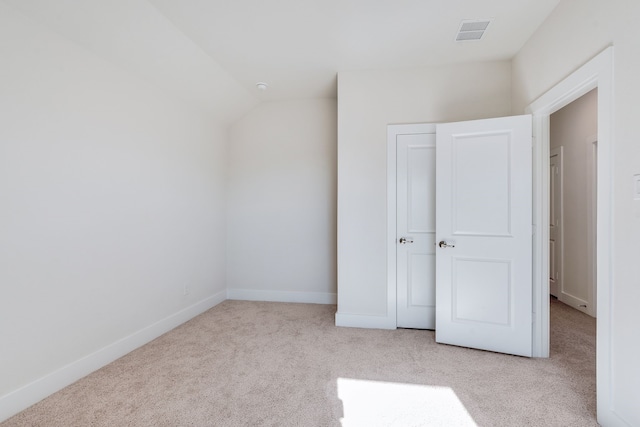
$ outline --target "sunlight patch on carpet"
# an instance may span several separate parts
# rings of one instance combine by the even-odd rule
[[[343,405],[343,416],[341,423],[343,427],[362,426],[441,426],[478,427],[474,421],[452,389],[448,387],[433,386],[363,380],[344,378],[337,378],[337,385],[338,396],[341,400]]]

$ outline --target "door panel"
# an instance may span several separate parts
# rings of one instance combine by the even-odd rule
[[[407,307],[427,307],[431,308],[435,307],[435,253],[412,253],[408,267],[410,270],[409,274],[411,278],[408,282]],[[435,322],[433,310],[428,310],[425,317],[426,325],[431,324],[430,317]],[[430,248],[427,252],[435,252]]]
[[[471,135],[456,137],[452,142],[452,164],[456,168],[453,172],[453,217],[453,235],[500,236],[510,236],[510,196],[509,192],[510,172],[508,163],[510,143],[509,134],[500,133],[479,136]]]
[[[437,125],[436,197],[436,241],[440,243],[436,250],[436,342],[527,356],[531,356],[532,308],[531,249],[532,236],[531,217],[531,116],[520,116]]]
[[[434,248],[435,224],[435,134],[409,134],[397,136],[397,236],[396,241],[397,253],[397,327],[431,329],[435,328],[435,252]],[[406,238],[406,243],[399,242],[402,237]]]
[[[467,321],[503,325],[509,325],[510,321],[511,304],[510,297],[512,284],[510,278],[510,262],[488,259],[468,259],[454,258],[453,263],[452,291],[454,296],[452,300],[454,303],[452,317],[454,321],[462,322]]]

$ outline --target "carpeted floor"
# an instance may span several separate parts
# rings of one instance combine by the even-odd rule
[[[531,359],[435,344],[433,331],[405,330],[389,331],[334,327],[335,306],[234,301],[226,301],[216,307],[2,423],[0,427],[31,426],[375,426],[597,426],[595,419],[595,320],[558,302],[552,302],[551,359]]]

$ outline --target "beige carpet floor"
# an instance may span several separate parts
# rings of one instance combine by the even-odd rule
[[[53,395],[1,424],[1,427],[28,426],[411,426],[596,426],[595,415],[595,320],[558,302],[552,303],[552,353],[550,359],[531,359],[435,344],[433,331],[407,330],[389,331],[334,327],[335,306],[321,305],[226,301],[198,317]]]

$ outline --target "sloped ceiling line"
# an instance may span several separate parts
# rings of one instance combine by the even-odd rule
[[[421,68],[461,63],[511,59],[556,6],[560,0],[400,0],[392,2],[377,0],[236,0],[0,0],[97,55],[206,111],[218,122],[229,124],[264,100],[336,98],[336,76],[339,71]],[[491,18],[491,29],[481,41],[473,43],[454,43],[461,20]],[[255,86],[258,81],[268,82],[269,90],[260,92]]]

